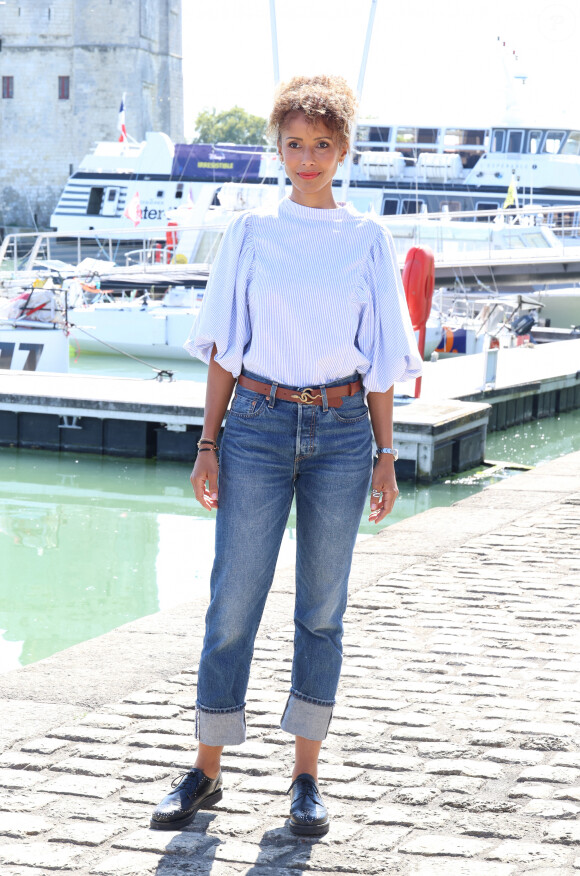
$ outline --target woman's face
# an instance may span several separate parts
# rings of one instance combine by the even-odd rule
[[[338,163],[343,160],[346,154],[346,147],[338,141],[337,136],[322,121],[312,122],[301,111],[288,114],[280,130],[280,136],[278,142],[278,151],[292,185],[291,199],[304,206],[323,208],[332,208],[337,207],[332,192],[332,181],[337,169]]]

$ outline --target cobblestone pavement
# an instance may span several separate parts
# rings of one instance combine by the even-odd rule
[[[359,546],[355,555],[339,702],[321,763],[321,788],[333,817],[329,835],[317,841],[291,837],[286,826],[292,747],[277,726],[289,685],[292,629],[291,573],[278,573],[257,644],[248,701],[248,743],[228,751],[224,759],[225,794],[220,806],[200,814],[182,833],[148,830],[149,811],[167,792],[171,778],[192,763],[196,662],[201,641],[202,606],[187,606],[140,621],[94,642],[88,652],[84,645],[0,678],[3,717],[0,730],[0,869],[3,876],[35,876],[71,873],[87,876],[173,876],[177,874],[296,876],[306,871],[334,874],[404,874],[410,876],[572,876],[580,871],[580,606],[580,452],[504,481],[447,509],[434,509],[390,528]],[[131,664],[141,660],[140,689],[123,690]]]

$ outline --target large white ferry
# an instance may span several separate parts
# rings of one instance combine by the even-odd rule
[[[580,203],[580,131],[562,127],[525,127],[515,124],[496,127],[422,127],[373,123],[359,124],[354,145],[352,166],[349,170],[348,199],[358,209],[388,216],[426,212],[487,211],[500,208],[515,195],[520,204],[560,207]],[[172,210],[190,203],[218,204],[217,194],[223,183],[234,182],[263,186],[278,185],[278,155],[261,147],[226,144],[173,144],[165,134],[151,132],[142,143],[100,142],[83,160],[79,168],[67,182],[50,222],[57,232],[118,229],[125,236],[143,237],[147,230],[166,224]],[[339,170],[335,185],[341,189],[343,168]]]

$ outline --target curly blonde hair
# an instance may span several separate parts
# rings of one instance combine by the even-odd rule
[[[317,75],[315,76],[296,76],[287,82],[280,84],[275,94],[274,103],[267,126],[267,135],[277,141],[280,135],[280,130],[289,114],[299,111],[304,113],[307,119],[313,123],[321,121],[336,135],[340,146],[349,147],[351,128],[355,118],[357,105],[356,97],[345,79],[340,76]]]

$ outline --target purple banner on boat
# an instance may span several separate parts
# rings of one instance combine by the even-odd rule
[[[262,152],[257,146],[196,144],[176,144],[175,149],[172,170],[172,177],[180,179],[202,181],[216,181],[225,182],[230,181],[259,180],[259,175]]]

